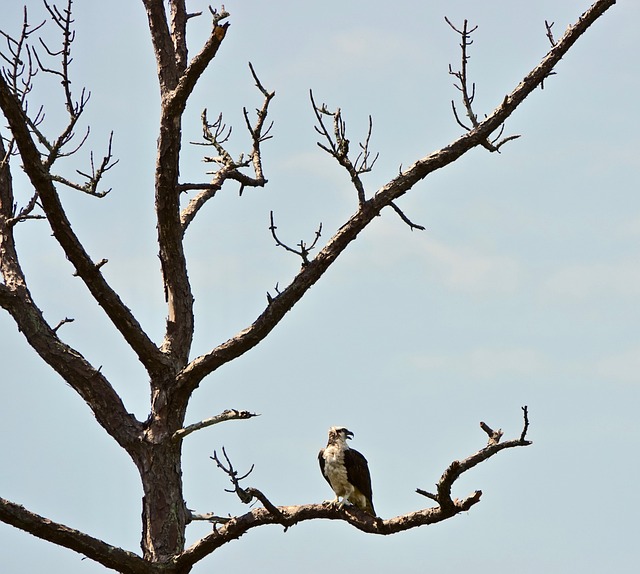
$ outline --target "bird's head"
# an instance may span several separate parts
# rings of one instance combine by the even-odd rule
[[[345,444],[347,439],[351,439],[354,435],[354,433],[344,427],[338,426],[334,426],[329,429],[329,443],[335,443],[339,442]]]

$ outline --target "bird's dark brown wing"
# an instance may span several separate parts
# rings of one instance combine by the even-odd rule
[[[321,449],[318,455],[318,460],[322,475],[329,484],[331,487],[331,484],[328,477],[326,476],[325,471],[325,461],[323,456],[324,452],[324,449]]]
[[[345,465],[347,469],[347,480],[360,491],[369,501],[372,505],[372,490],[371,479],[367,461],[365,457],[358,451],[352,449],[348,449],[344,451],[345,461]]]

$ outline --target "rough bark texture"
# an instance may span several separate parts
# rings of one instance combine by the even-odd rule
[[[251,68],[257,86],[265,98],[254,125],[244,112],[253,146],[248,161],[234,161],[224,148],[224,127],[220,121],[211,125],[202,114],[208,144],[216,147],[219,169],[211,183],[180,183],[181,121],[189,96],[227,35],[226,12],[212,11],[211,34],[198,53],[190,59],[187,46],[188,14],[185,1],[143,0],[157,65],[161,104],[154,186],[158,245],[167,305],[166,330],[161,344],[154,343],[100,271],[103,262],[94,262],[76,235],[66,215],[56,185],[61,183],[100,197],[97,187],[111,163],[110,148],[98,171],[93,168],[85,184],[75,184],[55,175],[56,160],[77,148],[73,133],[87,101],[83,94],[76,103],[71,92],[68,65],[73,38],[70,0],[64,9],[48,11],[62,33],[62,51],[46,50],[53,56],[60,56],[61,68],[47,71],[61,76],[69,122],[59,137],[49,139],[40,132],[38,118],[28,114],[27,98],[36,73],[20,63],[33,60],[29,47],[33,30],[25,24],[18,40],[8,40],[5,74],[0,74],[0,109],[9,128],[0,140],[0,302],[35,352],[82,397],[100,425],[126,450],[138,469],[143,487],[141,557],[35,514],[10,501],[0,499],[0,521],[80,553],[113,570],[128,574],[186,573],[202,558],[256,526],[278,523],[288,528],[299,522],[319,518],[347,521],[358,529],[375,534],[389,534],[447,519],[479,502],[479,490],[462,500],[451,499],[451,485],[462,473],[506,448],[531,444],[525,438],[528,419],[520,439],[500,443],[497,434],[484,449],[462,461],[455,461],[443,474],[436,494],[417,491],[436,502],[437,506],[387,520],[377,519],[353,509],[340,509],[329,505],[275,506],[257,489],[242,488],[234,475],[234,488],[244,501],[256,498],[264,505],[232,519],[206,518],[217,525],[213,532],[185,550],[185,532],[189,521],[199,519],[188,511],[183,498],[181,454],[182,440],[192,431],[225,421],[255,416],[245,411],[230,411],[184,428],[185,413],[192,394],[205,377],[260,343],[369,224],[386,207],[392,207],[409,226],[415,227],[393,202],[434,171],[448,165],[477,145],[495,151],[489,138],[544,79],[575,42],[616,1],[598,0],[488,117],[451,144],[414,162],[369,198],[358,176],[369,170],[367,142],[363,159],[351,162],[343,123],[334,130],[317,130],[329,140],[321,146],[348,170],[358,195],[358,209],[311,260],[303,245],[297,253],[303,257],[302,269],[288,286],[269,299],[267,306],[250,326],[200,357],[190,358],[194,323],[193,300],[183,243],[184,232],[199,210],[229,179],[247,186],[265,186],[259,145],[270,137],[265,120],[273,93],[266,91]],[[105,375],[59,337],[57,328],[49,325],[31,295],[17,253],[13,229],[25,219],[46,218],[54,236],[90,293],[145,367],[150,383],[151,400],[148,420],[140,421],[130,414]],[[11,168],[20,164],[33,187],[33,199],[18,211],[14,198]],[[181,213],[180,195],[189,189],[200,192]],[[340,115],[314,106],[319,121],[328,116],[340,121]]]

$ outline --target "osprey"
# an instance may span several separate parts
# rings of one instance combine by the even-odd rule
[[[353,432],[343,427],[330,427],[327,446],[319,452],[318,458],[322,474],[329,484],[337,497],[332,501],[342,508],[346,501],[365,511],[375,517],[376,515],[372,501],[372,491],[370,474],[366,458],[360,453],[347,445],[346,441],[354,436]]]

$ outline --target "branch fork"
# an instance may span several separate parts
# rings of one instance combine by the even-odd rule
[[[263,173],[261,144],[272,137],[270,133],[274,123],[266,124],[269,106],[276,92],[269,92],[260,81],[252,64],[248,64],[256,86],[264,98],[262,106],[256,109],[256,121],[252,124],[247,109],[243,107],[243,115],[247,129],[251,135],[252,146],[248,155],[242,154],[235,161],[225,146],[232,133],[232,127],[225,124],[221,112],[213,123],[209,122],[206,108],[201,114],[203,142],[192,142],[192,145],[211,146],[216,150],[217,156],[204,156],[203,161],[217,164],[220,168],[208,174],[213,176],[209,183],[184,183],[177,186],[180,192],[195,190],[200,191],[182,211],[180,216],[183,233],[199,211],[209,199],[213,198],[227,180],[234,180],[240,184],[239,195],[241,196],[246,187],[264,187],[268,181]],[[251,176],[241,170],[251,166],[255,175]]]
[[[451,490],[454,482],[465,472],[504,449],[522,446],[528,446],[533,443],[525,438],[529,425],[528,406],[522,407],[524,422],[523,430],[519,438],[500,443],[503,433],[502,429],[494,430],[482,421],[479,425],[489,438],[487,446],[474,454],[461,461],[456,460],[452,462],[442,475],[437,485],[437,490],[435,494],[418,488],[416,492],[438,503],[443,511],[452,515],[465,511],[481,500],[482,493],[480,489],[463,499],[452,499]]]
[[[280,240],[276,233],[277,227],[274,222],[274,215],[272,210],[270,213],[270,224],[269,229],[277,246],[284,248],[287,251],[295,254],[301,257],[303,267],[309,264],[309,254],[316,246],[321,236],[322,228],[322,223],[320,223],[318,229],[316,230],[314,239],[309,246],[303,239],[298,243],[295,248],[291,247]]]
[[[469,81],[467,68],[470,57],[468,51],[473,42],[471,35],[477,30],[478,26],[469,28],[468,22],[465,18],[462,29],[457,28],[446,16],[445,21],[456,33],[460,35],[461,41],[460,45],[461,51],[461,66],[459,70],[454,70],[449,64],[449,74],[455,77],[459,83],[454,83],[454,87],[460,91],[462,100],[466,115],[471,123],[470,126],[464,123],[459,116],[454,100],[451,101],[452,110],[457,123],[468,132],[478,127],[481,123],[478,118],[473,108],[473,104],[476,93],[475,81],[469,85]],[[481,144],[485,149],[491,152],[499,152],[500,148],[508,142],[520,137],[520,135],[512,135],[501,139],[504,129],[504,123],[502,123],[497,136],[493,139],[486,138]]]

